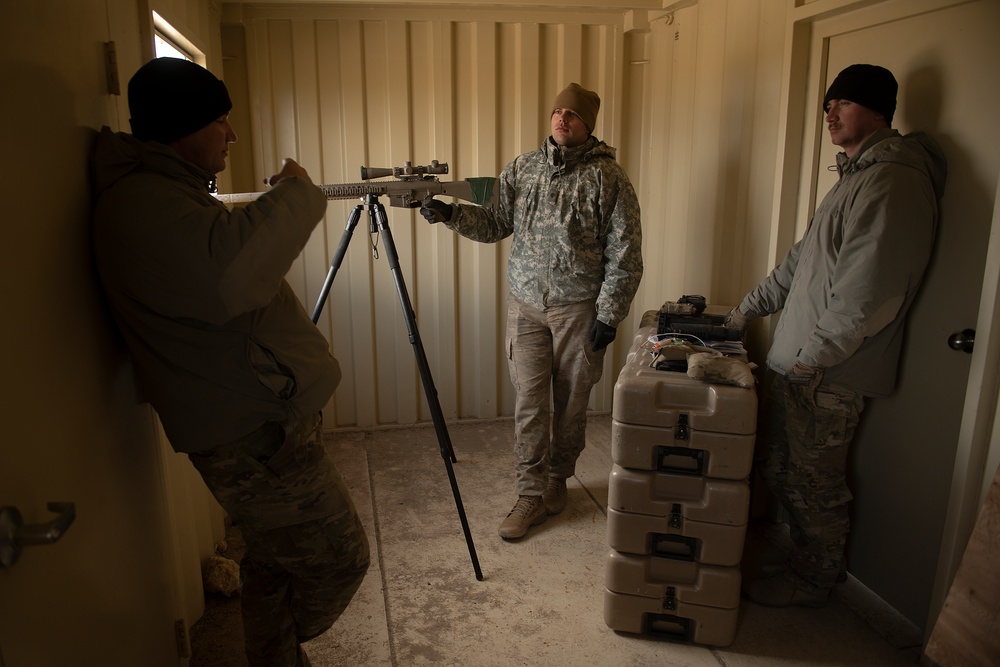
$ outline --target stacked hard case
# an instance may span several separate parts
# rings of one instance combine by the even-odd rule
[[[690,379],[685,372],[656,369],[648,341],[657,333],[657,326],[640,327],[615,387],[612,429],[613,466],[609,481],[608,536],[611,549],[606,562],[605,623],[614,630],[715,646],[731,645],[736,633],[740,593],[740,568],[750,502],[749,480],[756,432],[757,398],[754,390]]]

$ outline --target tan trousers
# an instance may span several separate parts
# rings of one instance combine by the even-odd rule
[[[593,352],[588,338],[596,318],[595,301],[590,301],[538,310],[509,297],[505,347],[511,381],[516,391],[515,420],[515,487],[518,495],[542,495],[548,476],[564,479],[574,475],[576,462],[585,445],[586,413],[591,389],[601,378],[605,350]]]

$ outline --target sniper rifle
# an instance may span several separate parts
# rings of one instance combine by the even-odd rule
[[[339,184],[318,185],[329,200],[362,198],[369,196],[388,195],[390,205],[395,207],[412,208],[420,207],[435,196],[451,196],[483,206],[496,202],[495,178],[489,177],[470,178],[460,181],[442,182],[434,174],[448,174],[448,164],[433,160],[429,166],[414,166],[409,162],[405,162],[403,167],[383,168],[361,167],[361,179],[365,181],[371,179],[392,176],[398,180]],[[227,204],[240,204],[252,201],[262,196],[264,192],[216,194],[216,198]]]

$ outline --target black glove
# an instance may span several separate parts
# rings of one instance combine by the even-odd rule
[[[595,320],[589,339],[593,343],[592,347],[592,351],[596,352],[601,350],[608,346],[616,337],[616,329],[599,320]]]
[[[453,210],[452,206],[432,198],[425,201],[420,209],[420,213],[429,223],[446,222],[451,219]]]

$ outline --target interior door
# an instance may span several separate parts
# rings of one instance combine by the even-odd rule
[[[1000,131],[992,116],[1000,101],[1000,43],[994,32],[1000,21],[1000,2],[984,0],[966,3],[930,2],[887,2],[814,24],[812,54],[826,54],[826,67],[815,70],[824,77],[811,90],[824,90],[842,68],[854,63],[875,63],[891,69],[901,86],[893,126],[901,132],[926,131],[936,139],[948,157],[949,171],[935,251],[922,291],[911,313],[897,391],[891,398],[869,400],[852,456],[852,487],[855,494],[848,562],[851,573],[925,632],[951,485],[953,468],[972,356],[948,347],[949,335],[976,327],[1000,161]],[[817,203],[836,181],[836,173],[829,170],[839,149],[831,145],[817,109],[817,159],[809,163]]]
[[[74,502],[76,518],[56,543],[25,547],[15,563],[0,567],[0,667],[41,667],[138,665],[168,667],[180,664],[174,621],[181,619],[164,487],[167,480],[156,443],[153,411],[139,403],[131,369],[98,292],[88,241],[90,198],[87,163],[97,128],[114,120],[118,97],[108,94],[103,44],[115,38],[122,61],[135,62],[138,49],[135,0],[39,0],[4,4],[0,32],[0,89],[5,92],[0,114],[5,159],[0,169],[4,185],[6,242],[0,246],[0,280],[3,309],[0,346],[5,352],[0,452],[0,509],[16,510],[25,525],[45,524],[58,518],[48,503]]]

